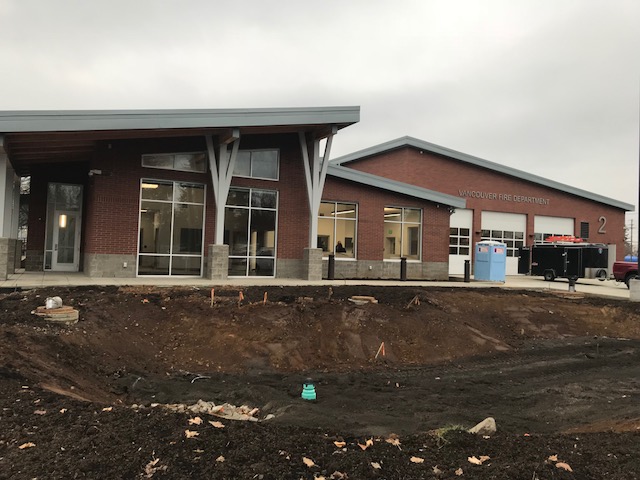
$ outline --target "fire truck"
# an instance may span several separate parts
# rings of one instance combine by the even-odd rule
[[[543,276],[546,281],[552,281],[558,278],[576,279],[581,278],[596,278],[603,281],[608,278],[608,246],[604,244],[586,242],[580,238],[569,236],[549,237],[543,242],[520,248],[519,253],[518,273],[527,274],[534,276]]]

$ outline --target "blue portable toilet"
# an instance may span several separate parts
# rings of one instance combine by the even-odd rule
[[[506,244],[495,241],[482,241],[475,244],[474,280],[504,282],[506,271],[506,253],[507,249]]]

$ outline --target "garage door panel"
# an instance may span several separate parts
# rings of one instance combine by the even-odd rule
[[[526,215],[522,214],[517,214],[497,212],[482,212],[481,217],[481,239],[499,241],[507,245],[506,275],[518,275],[518,249],[526,244]]]
[[[473,210],[461,209],[457,209],[450,217],[449,254],[449,274],[456,275],[460,275],[464,274],[464,268],[465,260],[471,260],[471,246],[473,214]]]

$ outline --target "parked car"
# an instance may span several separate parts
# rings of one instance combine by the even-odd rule
[[[638,262],[618,261],[613,263],[613,275],[616,281],[624,282],[628,289],[630,286],[630,281],[638,277]]]

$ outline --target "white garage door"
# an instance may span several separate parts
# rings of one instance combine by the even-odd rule
[[[464,275],[464,264],[465,260],[471,260],[471,237],[473,217],[473,211],[466,209],[457,209],[450,217],[449,259],[449,274],[456,275]]]
[[[573,218],[569,218],[545,216],[534,216],[534,238],[536,242],[541,242],[552,236],[573,236],[575,223]]]
[[[516,275],[518,272],[518,249],[525,245],[526,231],[526,215],[495,212],[482,212],[481,217],[481,239],[499,241],[506,244],[507,248],[506,275]]]

